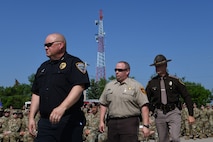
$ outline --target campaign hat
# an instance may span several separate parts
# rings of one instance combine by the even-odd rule
[[[156,56],[154,60],[154,63],[149,66],[158,66],[166,63],[171,61],[171,59],[166,59],[166,57],[164,55],[160,54]]]

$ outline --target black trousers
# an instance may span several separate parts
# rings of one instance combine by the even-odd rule
[[[139,117],[131,117],[129,118],[115,119],[111,119],[109,120],[107,126],[108,124],[108,142],[138,142],[138,137],[139,121]]]
[[[35,142],[80,142],[84,141],[82,139],[83,130],[85,122],[85,119],[73,120],[71,115],[68,115],[64,117],[63,116],[60,122],[56,124],[52,124],[48,119],[41,118],[38,123],[38,134],[36,138],[35,137]]]

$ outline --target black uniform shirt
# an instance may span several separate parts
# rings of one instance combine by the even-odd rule
[[[167,104],[178,104],[180,100],[179,100],[181,96],[183,98],[186,104],[189,111],[189,115],[192,116],[193,116],[193,103],[189,94],[185,86],[178,78],[171,76],[170,76],[167,74],[164,78],[165,86],[167,97]],[[146,88],[146,92],[150,103],[153,105],[161,104],[161,97],[160,76],[156,76],[149,81],[147,86]]]
[[[33,93],[40,96],[40,104],[39,108],[41,116],[48,117],[53,109],[61,104],[66,97],[67,97],[73,86],[81,84],[85,84],[85,88],[86,90],[89,86],[89,79],[88,74],[85,67],[85,63],[83,62],[78,58],[73,56],[66,53],[65,54],[60,60],[52,61],[49,60],[45,62],[39,67],[35,76],[35,79],[33,83],[32,90]],[[81,97],[78,101],[78,102],[65,112],[65,114],[68,114],[80,108],[83,104],[83,93]]]

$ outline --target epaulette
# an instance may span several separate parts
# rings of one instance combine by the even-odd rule
[[[180,83],[184,85],[185,85],[183,81],[181,80],[183,79],[178,78],[178,77],[173,75],[169,75],[169,77],[177,79],[179,82]]]
[[[168,75],[169,77],[174,78],[179,80],[180,79],[176,76],[172,75]]]

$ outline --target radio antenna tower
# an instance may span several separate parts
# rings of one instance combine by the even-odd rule
[[[104,36],[105,34],[103,28],[103,17],[102,10],[100,10],[100,15],[99,20],[95,20],[95,24],[98,25],[98,34],[96,34],[95,38],[97,43],[98,43],[97,61],[96,72],[96,81],[100,81],[101,77],[102,79],[106,79],[105,66],[105,58],[104,43]]]

